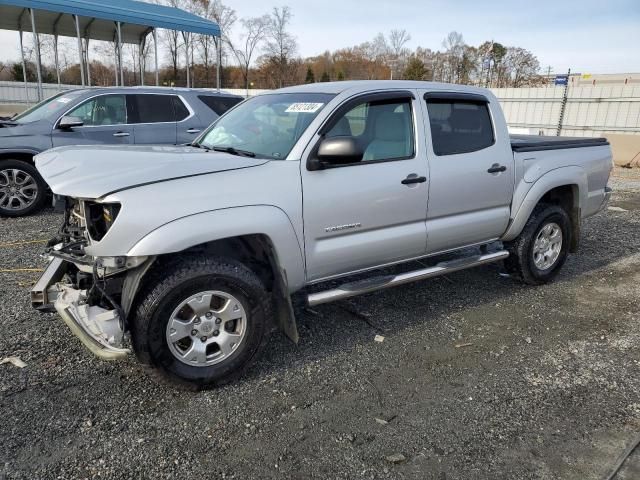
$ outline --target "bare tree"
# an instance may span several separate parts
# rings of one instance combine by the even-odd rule
[[[392,77],[394,71],[401,72],[405,70],[405,64],[410,52],[406,47],[406,44],[411,40],[411,36],[406,30],[402,29],[403,30],[393,29],[389,35],[389,50],[390,48],[392,67],[391,66]]]
[[[297,43],[294,37],[287,31],[292,16],[290,8],[287,5],[282,7],[274,7],[268,23],[267,38],[265,49],[267,55],[275,60],[277,67],[277,82],[279,87],[283,86],[290,60],[295,55],[297,48]]]
[[[201,35],[195,40],[200,46],[201,58],[205,67],[207,84],[209,83],[210,67],[212,58],[216,58],[216,50],[219,41],[222,41],[222,46],[229,43],[228,34],[238,18],[235,10],[225,5],[219,0],[194,0],[200,3],[202,11],[199,14],[204,17],[215,21],[219,26],[221,33],[221,37],[213,37],[206,35]]]
[[[525,49],[517,47],[508,47],[503,63],[507,66],[510,82],[510,86],[515,87],[521,87],[531,83],[535,84],[539,82],[538,77],[538,72],[540,67],[538,59],[532,53]]]
[[[232,51],[240,66],[248,96],[249,82],[249,75],[251,63],[258,47],[265,39],[269,27],[270,19],[268,15],[260,16],[241,20],[243,31],[236,46],[230,44]]]
[[[401,54],[404,49],[406,45],[411,39],[410,34],[405,30],[399,30],[395,29],[390,32],[389,39],[389,43],[393,54],[397,56]]]
[[[455,83],[460,81],[461,66],[463,62],[463,58],[465,49],[465,44],[462,36],[459,32],[451,31],[443,41],[442,45],[445,50],[444,55],[444,65],[443,72],[444,76],[443,80],[446,82]]]
[[[171,30],[162,30],[162,41],[166,47],[172,68],[173,72],[173,80],[176,81],[178,77],[179,61],[180,51],[183,45],[181,41],[181,34],[179,31]],[[187,0],[155,0],[157,3],[168,6],[182,9],[185,5]]]

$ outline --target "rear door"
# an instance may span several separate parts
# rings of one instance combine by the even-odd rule
[[[134,142],[137,144],[176,144],[177,140],[175,116],[173,99],[174,95],[143,93],[131,94],[126,97],[130,106],[129,111],[130,121],[133,125],[134,135]]]
[[[173,102],[176,120],[177,144],[187,144],[193,142],[199,135],[211,122],[205,121],[199,115],[194,112],[192,107],[188,104],[182,96],[174,95],[173,98]]]
[[[427,217],[427,253],[434,253],[497,239],[504,233],[508,224],[513,190],[514,175],[513,160],[508,139],[498,139],[491,109],[500,107],[490,105],[488,98],[478,94],[435,92],[423,92],[422,96],[428,119],[428,147],[430,171],[429,202]]]
[[[176,108],[178,144],[190,143],[198,137],[201,131],[205,129],[227,111],[241,101],[242,98],[230,96],[200,93],[198,95],[192,94],[186,97],[191,104],[185,106],[185,99],[181,97],[177,97]],[[192,112],[187,117],[188,111]]]
[[[82,126],[69,129],[59,129],[57,122],[52,133],[52,146],[103,144],[128,144],[133,143],[133,127],[128,123],[127,101],[125,95],[119,94],[103,94],[87,99],[68,111],[63,115],[78,117],[84,122]]]

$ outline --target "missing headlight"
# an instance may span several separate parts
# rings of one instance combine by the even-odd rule
[[[85,214],[88,231],[91,238],[96,241],[100,241],[104,237],[115,221],[120,210],[121,206],[119,203],[107,203],[85,202]]]

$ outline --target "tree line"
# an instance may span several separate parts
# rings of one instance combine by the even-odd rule
[[[203,35],[186,36],[179,32],[164,30],[159,32],[161,59],[160,78],[162,85],[186,85],[186,65],[188,60],[192,87],[214,87],[216,80],[215,70],[218,62],[217,49],[221,47],[221,66],[222,86],[226,88],[273,88],[304,83],[361,79],[395,79],[424,80],[468,84],[490,87],[513,87],[534,86],[544,83],[545,78],[539,75],[540,65],[535,55],[524,48],[504,45],[492,39],[477,46],[468,45],[461,34],[455,31],[448,34],[437,51],[424,47],[409,48],[411,34],[403,29],[394,29],[386,34],[379,33],[369,41],[353,46],[325,52],[316,56],[303,58],[299,53],[297,40],[290,30],[293,13],[289,6],[275,7],[268,13],[255,17],[239,18],[235,10],[220,0],[155,0],[159,3],[183,9],[218,23],[223,34],[219,39]],[[141,53],[137,45],[125,45],[122,50],[126,84],[139,84],[142,69],[147,85],[154,81],[151,42],[147,42]],[[90,56],[91,79],[93,85],[113,85],[115,77],[114,44],[94,41]],[[80,84],[80,73],[73,39],[68,39],[59,45],[62,83]],[[52,61],[52,41],[45,35],[40,35],[40,46],[43,59],[47,59],[42,73],[45,81],[56,82]],[[0,75],[22,81],[22,63],[0,64]],[[25,50],[29,80],[35,80],[34,47],[27,42]]]

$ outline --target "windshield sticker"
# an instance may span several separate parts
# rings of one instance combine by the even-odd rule
[[[71,98],[65,97],[61,97],[57,99],[57,102],[63,103],[65,104],[71,101]]]
[[[284,112],[291,113],[314,113],[318,111],[325,103],[292,103]]]

